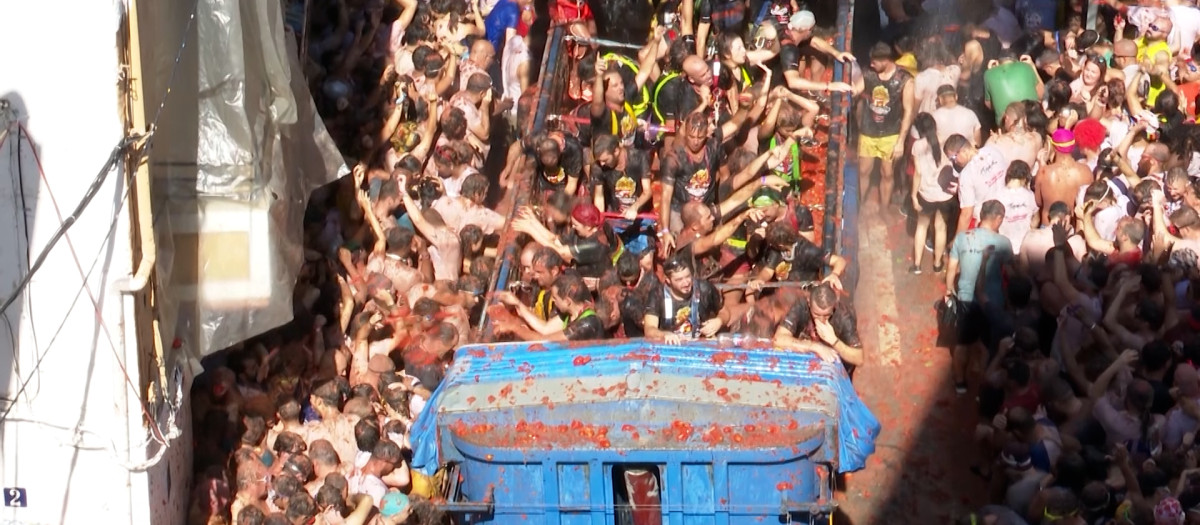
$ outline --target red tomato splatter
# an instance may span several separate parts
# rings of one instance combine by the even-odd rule
[[[575,357],[573,361],[574,366],[582,366],[587,364],[591,362],[591,357],[586,355],[581,355]]]
[[[715,353],[711,356],[710,361],[714,364],[721,365],[725,364],[728,360],[732,359],[736,356],[733,352],[724,351]]]

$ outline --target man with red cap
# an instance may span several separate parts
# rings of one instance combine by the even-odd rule
[[[1052,135],[1051,144],[1054,149],[1054,160],[1043,168],[1035,180],[1034,191],[1037,205],[1041,210],[1041,223],[1045,224],[1050,222],[1049,211],[1050,204],[1060,201],[1070,203],[1075,202],[1080,188],[1091,184],[1094,179],[1092,172],[1086,165],[1076,160],[1073,156],[1076,146],[1074,133],[1067,129],[1058,129]]]
[[[535,242],[549,247],[559,254],[566,262],[572,262],[582,275],[589,280],[591,285],[612,265],[612,254],[610,238],[604,226],[604,221],[600,211],[594,204],[585,202],[576,205],[572,210],[570,219],[571,229],[561,238],[546,229],[529,208],[521,211],[513,223],[513,229],[530,235]]]

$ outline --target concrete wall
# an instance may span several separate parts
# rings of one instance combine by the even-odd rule
[[[0,485],[26,489],[26,508],[0,507],[0,523],[181,523],[190,481],[190,443],[185,432],[166,449],[149,439],[139,395],[138,345],[133,328],[133,300],[115,291],[114,282],[128,275],[132,264],[124,166],[118,161],[69,234],[55,246],[20,298],[0,318]],[[63,3],[0,0],[0,9],[8,23],[0,35],[0,47],[10,50],[0,67],[0,98],[8,99],[30,136],[10,134],[0,149],[0,263],[0,301],[7,298],[64,219],[74,210],[122,137],[118,91],[120,68],[117,36],[122,18],[122,3],[114,0]],[[188,415],[161,401],[146,408],[163,427],[174,415],[186,427]],[[45,176],[40,176],[35,152]]]

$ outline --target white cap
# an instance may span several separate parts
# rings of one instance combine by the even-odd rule
[[[805,10],[801,10],[791,16],[788,25],[790,29],[803,31],[811,29],[815,26],[815,18],[812,12]]]

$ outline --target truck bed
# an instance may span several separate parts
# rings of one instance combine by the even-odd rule
[[[653,470],[661,481],[663,519],[678,515],[682,523],[747,523],[786,513],[820,515],[832,508],[830,478],[833,472],[857,470],[872,451],[880,425],[858,399],[843,369],[807,355],[775,351],[766,341],[746,340],[669,345],[631,339],[617,344],[537,344],[515,343],[467,346],[459,350],[447,377],[413,427],[414,467],[427,475],[450,463],[459,468],[459,495],[464,503],[490,500],[488,513],[466,514],[466,522],[511,523],[573,523],[572,515],[587,523],[615,523],[614,473],[630,465]]]

